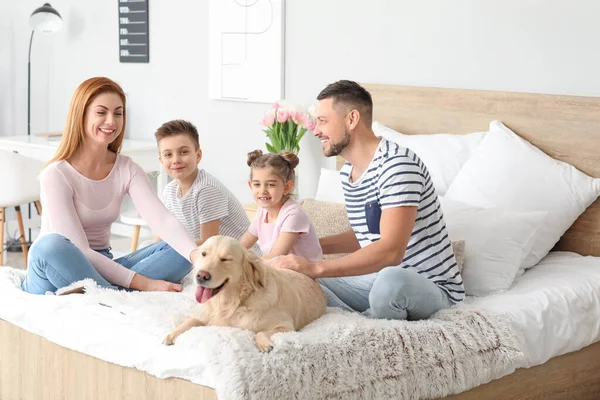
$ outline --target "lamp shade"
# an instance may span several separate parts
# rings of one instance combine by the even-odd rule
[[[62,26],[62,18],[58,12],[49,3],[45,3],[44,5],[36,9],[31,15],[29,21],[30,26],[33,30],[37,30],[46,33],[52,33],[56,32],[60,30]]]

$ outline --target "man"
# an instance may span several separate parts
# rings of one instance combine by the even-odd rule
[[[340,155],[347,161],[340,172],[347,212],[353,230],[320,239],[324,254],[351,253],[345,257],[319,262],[312,262],[294,255],[283,256],[273,261],[272,266],[294,270],[318,279],[328,298],[328,305],[363,313],[375,318],[418,320],[425,318],[464,299],[464,288],[448,235],[439,202],[427,169],[420,159],[410,150],[376,136],[371,128],[373,104],[370,93],[355,82],[343,80],[329,85],[318,95],[317,124],[313,134],[320,139],[324,155],[328,157]]]

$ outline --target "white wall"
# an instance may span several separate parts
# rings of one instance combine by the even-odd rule
[[[286,98],[309,104],[327,83],[343,78],[364,82],[600,96],[600,26],[597,22],[600,6],[598,0],[422,0],[287,0]],[[231,188],[242,201],[250,201],[244,155],[250,150],[263,146],[264,138],[257,122],[267,105],[208,100],[207,50],[208,42],[208,1],[150,0],[150,64],[120,64],[118,57],[118,18],[116,1],[54,0],[50,3],[63,15],[65,28],[54,36],[35,37],[32,59],[32,131],[62,130],[71,94],[80,81],[95,75],[105,75],[119,82],[128,94],[128,137],[152,139],[153,132],[165,120],[186,117],[198,125],[205,156],[202,165]],[[43,2],[30,0],[0,0],[0,135],[26,132],[26,79],[29,13]],[[317,141],[307,137],[302,145],[300,172],[300,196],[313,196],[320,165],[332,166],[334,161],[323,158]]]
[[[13,48],[14,48],[12,19],[13,13],[13,2],[9,0],[0,0],[0,135],[4,134],[10,127],[14,126],[14,114],[13,93],[14,83],[12,78],[14,73],[15,65],[14,57],[10,57],[14,54]]]

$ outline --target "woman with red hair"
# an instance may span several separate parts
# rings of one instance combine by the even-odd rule
[[[166,209],[153,190],[144,170],[128,157],[120,154],[126,123],[126,97],[120,86],[108,78],[98,77],[89,79],[80,84],[72,98],[62,139],[54,157],[44,168],[40,176],[42,210],[42,223],[40,236],[33,244],[30,252],[27,275],[22,285],[23,290],[35,294],[51,293],[74,282],[91,277],[101,286],[113,288],[127,288],[145,291],[182,291],[180,280],[190,271],[197,252],[195,243],[181,223]],[[123,198],[126,194],[130,196],[139,212],[155,233],[164,240],[113,261],[109,239],[111,224],[118,218]]]

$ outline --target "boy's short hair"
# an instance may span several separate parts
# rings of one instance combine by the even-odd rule
[[[191,122],[183,120],[173,120],[165,123],[159,127],[155,133],[155,137],[158,143],[163,139],[167,137],[178,135],[187,135],[192,141],[196,147],[196,149],[200,148],[199,141],[199,135],[197,129]]]

